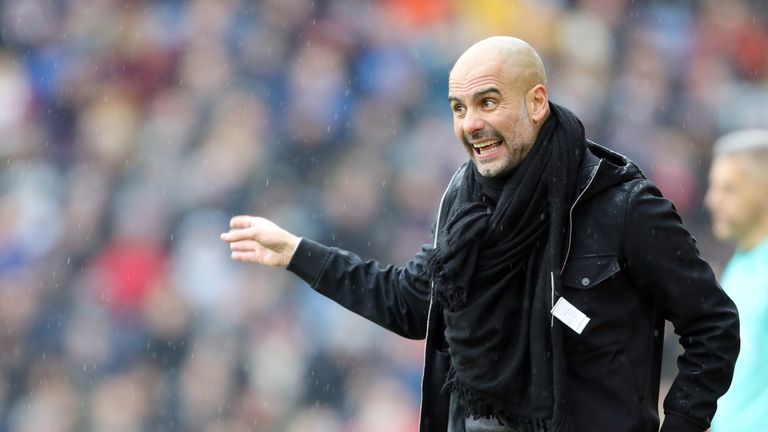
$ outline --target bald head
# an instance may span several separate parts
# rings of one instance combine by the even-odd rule
[[[514,87],[521,91],[526,91],[538,84],[546,85],[547,79],[543,63],[537,52],[526,42],[517,38],[505,36],[495,36],[477,42],[465,51],[456,62],[450,74],[450,80],[461,80],[469,76],[479,68],[486,67],[500,67],[514,82]]]

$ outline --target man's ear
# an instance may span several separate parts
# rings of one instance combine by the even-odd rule
[[[548,93],[546,87],[542,84],[537,84],[526,93],[525,99],[527,111],[530,119],[535,123],[539,123],[546,119],[549,112]]]

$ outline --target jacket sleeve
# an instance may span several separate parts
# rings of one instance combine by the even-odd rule
[[[716,401],[729,387],[739,349],[739,323],[736,307],[719,285],[710,267],[700,256],[694,239],[683,226],[681,219],[670,202],[664,198],[656,187],[646,180],[641,180],[632,188],[626,208],[625,244],[624,248],[627,267],[634,280],[652,295],[668,320],[672,322],[684,351],[678,359],[678,372],[664,402],[665,419],[661,432],[695,431],[699,432],[708,428],[716,410]]]
[[[432,245],[424,245],[419,253],[403,267],[383,266],[375,260],[364,261],[355,254],[333,247],[328,247],[303,237],[287,268],[306,282],[315,290],[353,312],[387,329],[407,338],[416,339],[425,339],[427,316],[429,305],[429,281],[420,276],[426,255]]]

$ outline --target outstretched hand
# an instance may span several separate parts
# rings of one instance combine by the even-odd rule
[[[220,236],[222,240],[230,243],[231,256],[234,260],[262,264],[275,267],[286,268],[290,261],[298,245],[300,238],[286,231],[267,219],[250,216],[235,216],[230,221],[230,230]]]

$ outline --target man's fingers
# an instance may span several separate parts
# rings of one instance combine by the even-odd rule
[[[252,233],[247,229],[252,227],[252,217],[244,215],[239,215],[230,219],[230,228],[229,232],[220,234],[222,240],[230,242],[242,240],[248,238]]]
[[[222,233],[220,236],[221,239],[230,243],[244,240],[252,238],[253,233],[247,229],[232,229],[226,233]]]
[[[248,228],[252,226],[253,217],[245,215],[238,215],[231,218],[230,223],[230,229],[239,229]]]
[[[285,268],[295,247],[298,238],[283,230],[269,220],[258,217],[240,215],[230,219],[230,230],[220,235],[221,239],[230,243],[231,258],[237,261],[250,262]]]
[[[242,240],[240,241],[230,242],[230,250],[235,251],[253,251],[257,249],[262,247],[256,242],[252,240]]]
[[[256,261],[256,257],[258,256],[254,253],[256,252],[233,251],[232,253],[231,251],[231,258],[237,261],[257,262]]]

